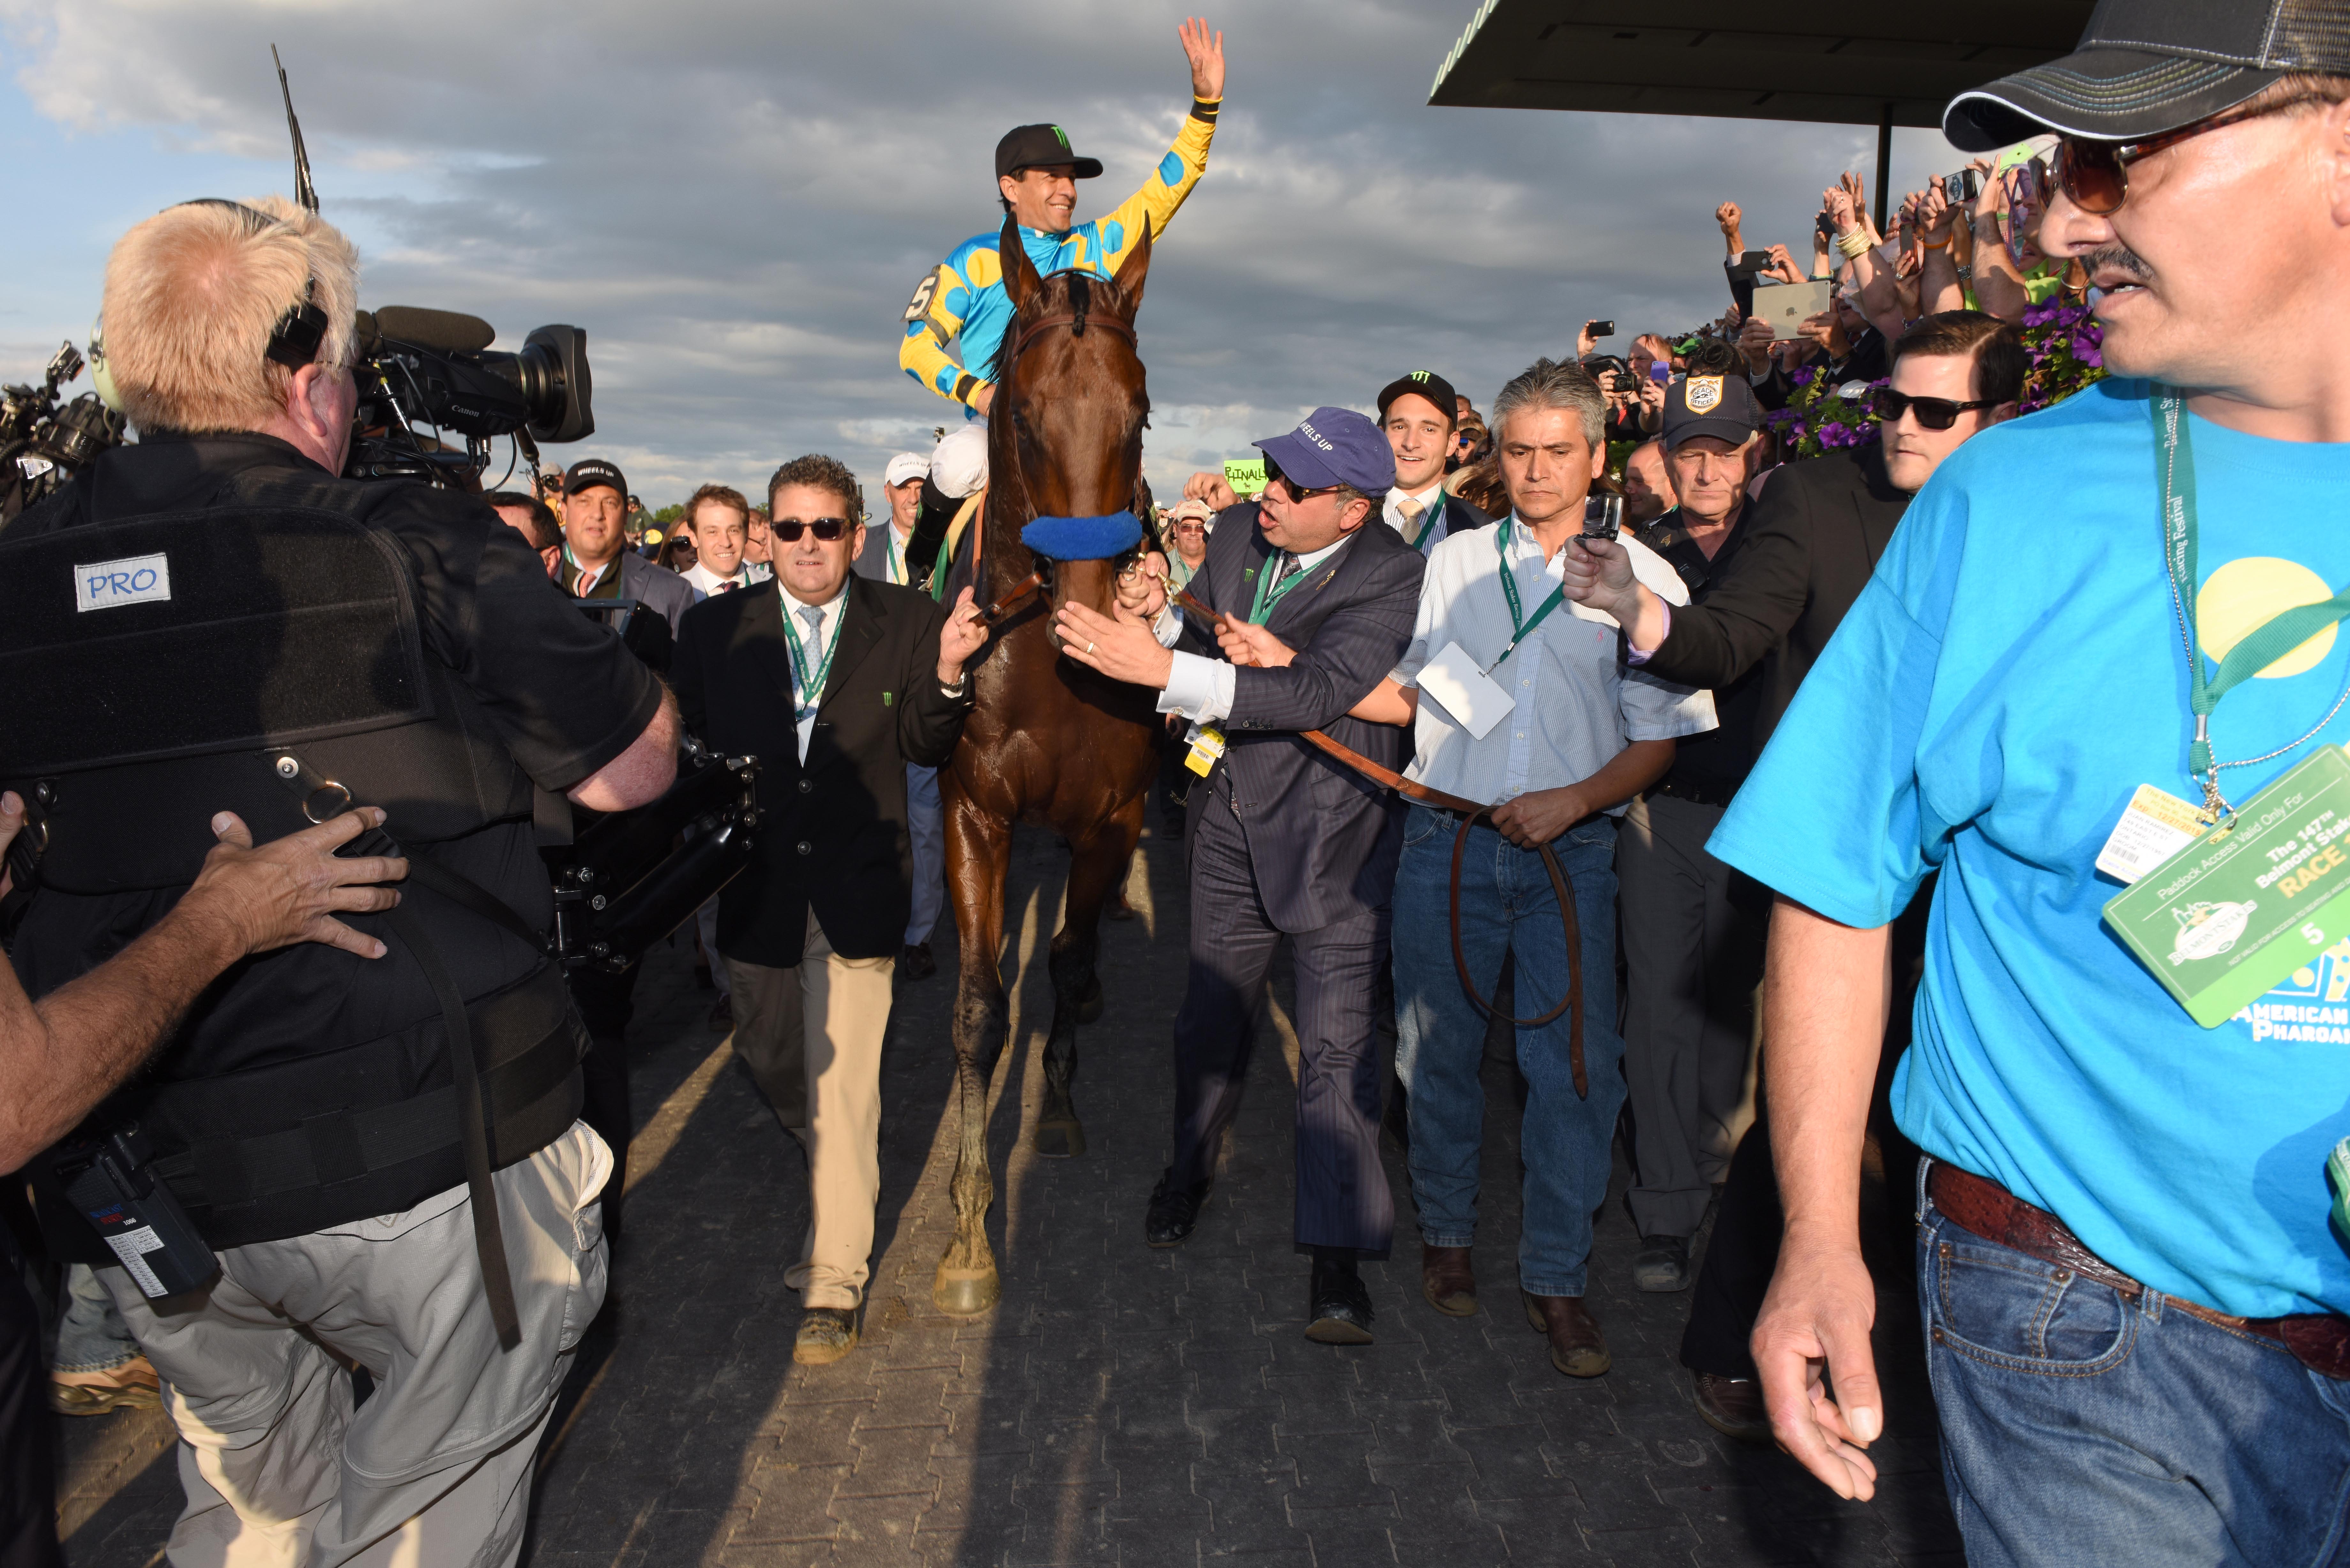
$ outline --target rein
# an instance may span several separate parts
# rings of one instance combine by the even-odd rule
[[[1547,1012],[1530,1019],[1499,1014],[1493,1004],[1478,993],[1467,964],[1461,929],[1461,881],[1471,827],[1497,809],[1419,784],[1357,753],[1318,729],[1297,732],[1299,737],[1385,789],[1461,817],[1452,854],[1449,900],[1450,935],[1456,970],[1465,993],[1481,1012],[1519,1027],[1539,1027],[1571,1011],[1568,1056],[1577,1096],[1587,1097],[1582,1000],[1583,981],[1579,927],[1571,880],[1547,841],[1535,846],[1552,883],[1561,918],[1566,950],[1568,981],[1564,997]],[[1175,596],[1178,607],[1212,624],[1218,617],[1187,589]]]

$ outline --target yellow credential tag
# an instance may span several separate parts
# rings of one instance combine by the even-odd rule
[[[2139,785],[2095,863],[2096,869],[2131,886],[2200,836],[2207,826],[2194,805],[2151,784]]]
[[[1208,776],[1215,763],[1226,753],[1226,740],[1220,731],[1209,726],[1200,726],[1195,728],[1191,739],[1191,747],[1185,765],[1201,777]]]
[[[2329,744],[2241,805],[2230,822],[2194,839],[2105,906],[2104,921],[2202,1027],[2214,1029],[2350,932],[2350,755]]]

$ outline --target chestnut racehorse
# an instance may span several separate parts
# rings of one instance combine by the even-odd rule
[[[1077,1024],[1098,1017],[1103,1001],[1095,968],[1099,915],[1135,849],[1157,763],[1154,695],[1062,658],[1053,612],[1071,599],[1109,615],[1119,572],[1134,559],[1050,561],[1023,545],[1022,527],[1036,517],[1093,518],[1130,509],[1145,516],[1139,464],[1149,399],[1132,327],[1151,254],[1146,231],[1112,282],[1072,272],[1039,276],[1009,219],[1000,238],[1004,287],[1016,310],[994,365],[989,434],[989,487],[980,527],[975,603],[988,607],[1015,593],[1033,571],[1045,580],[1009,617],[975,670],[975,706],[941,781],[948,868],[961,940],[961,977],[952,1022],[961,1126],[960,1152],[951,1187],[958,1230],[935,1274],[933,1299],[941,1311],[961,1316],[988,1311],[1000,1298],[999,1276],[983,1225],[993,1194],[985,1138],[989,1080],[1009,1033],[1002,963],[1006,877],[1015,821],[1050,826],[1072,852],[1064,920],[1049,949],[1055,1007],[1045,1054],[1045,1097],[1033,1139],[1039,1154],[1068,1158],[1085,1151],[1084,1133],[1070,1096]]]

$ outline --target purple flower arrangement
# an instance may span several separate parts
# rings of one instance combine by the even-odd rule
[[[2066,301],[2060,294],[2046,304],[2028,307],[2020,325],[2029,360],[2021,408],[2025,414],[2048,407],[2105,378],[2101,331],[2088,306]],[[1834,381],[1821,375],[1815,366],[1804,366],[1790,374],[1794,391],[1786,408],[1766,413],[1765,424],[1780,435],[1785,461],[1801,461],[1877,440],[1878,427],[1866,393],[1849,399],[1839,395],[1853,383]],[[1886,382],[1869,383],[1870,392]]]
[[[2030,358],[2020,410],[2028,413],[2050,406],[2106,377],[2102,356],[2102,331],[2086,305],[2068,303],[2059,295],[2043,305],[2028,307],[2022,321],[2022,337]]]

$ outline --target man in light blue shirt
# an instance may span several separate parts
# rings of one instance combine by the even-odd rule
[[[1954,142],[1986,150],[2046,129],[2063,135],[2041,245],[2088,267],[2114,380],[1970,441],[1925,486],[1709,847],[1778,891],[1766,987],[1765,1070],[1787,1224],[1780,1266],[1752,1343],[1779,1440],[1844,1496],[1869,1496],[1885,1412],[1868,1346],[1874,1291],[1858,1250],[1856,1193],[1862,1128],[1886,1004],[1887,925],[1939,868],[1913,1040],[1892,1092],[1898,1121],[1931,1159],[1921,1189],[1918,1293],[1954,1508],[1975,1564],[2127,1560],[2165,1564],[2333,1561],[2345,1531],[2339,1480],[2350,1461],[2350,1255],[2330,1221],[2325,1153],[2350,1127],[2350,945],[2309,951],[2238,1017],[2203,1030],[2100,922],[2122,884],[2095,863],[2141,784],[2202,804],[2208,784],[2239,805],[2322,747],[2345,742],[2350,640],[2330,623],[2235,688],[2210,722],[2217,777],[2201,765],[2189,680],[2285,608],[2328,600],[2350,566],[2350,16],[2339,1],[2193,8],[2106,0],[2077,54],[1960,97],[1945,120]],[[2193,490],[2194,570],[2174,599],[2158,483],[2167,446]]]

